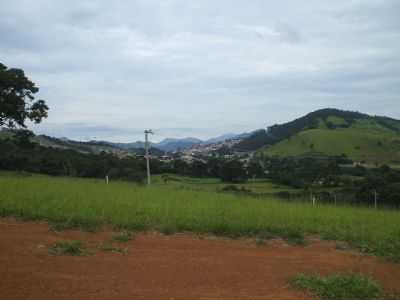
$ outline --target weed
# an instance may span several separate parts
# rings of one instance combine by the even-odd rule
[[[76,229],[77,229],[88,232],[95,232],[98,228],[98,224],[85,221],[73,220],[69,219],[65,221],[53,221],[49,222],[49,229],[56,232],[60,232],[65,230]]]
[[[77,227],[76,225],[68,221],[64,222],[50,222],[49,225],[49,229],[52,231],[59,232],[70,229],[76,229]]]
[[[306,245],[306,242],[304,234],[300,232],[295,231],[291,231],[284,235],[284,239],[291,245],[298,246],[302,246]]]
[[[122,232],[113,236],[113,240],[114,240],[121,243],[126,243],[131,240],[135,238],[134,237],[133,233],[125,231],[123,232]]]
[[[169,225],[165,225],[160,228],[159,229],[160,232],[165,235],[172,235],[176,233],[177,231],[176,227],[172,225],[173,226]]]
[[[378,299],[382,294],[382,289],[378,283],[369,277],[365,277],[359,274],[336,274],[324,278],[316,275],[310,275],[300,274],[291,280],[291,284],[296,288],[307,290],[318,297],[323,300],[371,300]]]
[[[100,251],[101,250],[107,252],[120,253],[125,255],[126,253],[127,255],[127,250],[126,248],[122,248],[113,246],[111,242],[106,242],[99,246]]]
[[[260,238],[256,238],[255,241],[256,246],[259,247],[263,247],[267,245],[267,241],[264,239]]]
[[[275,235],[268,231],[263,231],[257,234],[257,238],[265,240],[269,240],[275,238]]]
[[[49,252],[52,255],[63,255],[80,256],[84,256],[89,254],[90,253],[86,250],[81,241],[77,240],[73,240],[75,241],[64,242],[60,242],[56,243],[50,247]]]
[[[336,250],[347,250],[351,248],[349,244],[348,246],[348,243],[344,242],[336,242],[336,247],[335,245]]]

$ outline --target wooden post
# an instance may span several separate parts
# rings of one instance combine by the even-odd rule
[[[378,191],[374,190],[374,208],[377,209],[377,192]]]
[[[109,183],[109,178],[107,174],[105,177],[106,184],[108,185]]]

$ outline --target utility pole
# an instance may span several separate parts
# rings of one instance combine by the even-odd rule
[[[145,156],[146,160],[147,174],[147,184],[149,185],[151,184],[150,171],[150,164],[149,149],[149,145],[148,134],[153,134],[153,132],[150,128],[150,130],[146,130],[144,131],[145,135]]]

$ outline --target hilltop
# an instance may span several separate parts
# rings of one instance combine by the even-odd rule
[[[324,109],[316,111],[290,122],[279,125],[274,125],[265,130],[258,130],[249,137],[244,139],[236,146],[236,150],[249,151],[257,151],[268,155],[291,156],[319,154],[328,155],[340,155],[344,154],[356,161],[363,161],[371,163],[400,163],[400,121],[388,117],[372,116],[357,112],[346,111],[335,109]]]

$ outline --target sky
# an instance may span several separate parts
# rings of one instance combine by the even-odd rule
[[[132,0],[128,1],[42,0],[14,0],[2,2],[0,10],[0,62],[9,67],[22,68],[26,74],[41,89],[37,97],[45,100],[50,108],[49,117],[40,124],[30,127],[37,133],[82,140],[107,140],[117,142],[129,142],[143,139],[143,130],[150,127],[155,131],[154,142],[169,137],[195,137],[204,139],[227,133],[241,133],[292,120],[314,110],[329,107],[400,118],[400,0],[337,0],[333,1],[311,0],[250,0],[246,1],[224,0]]]

